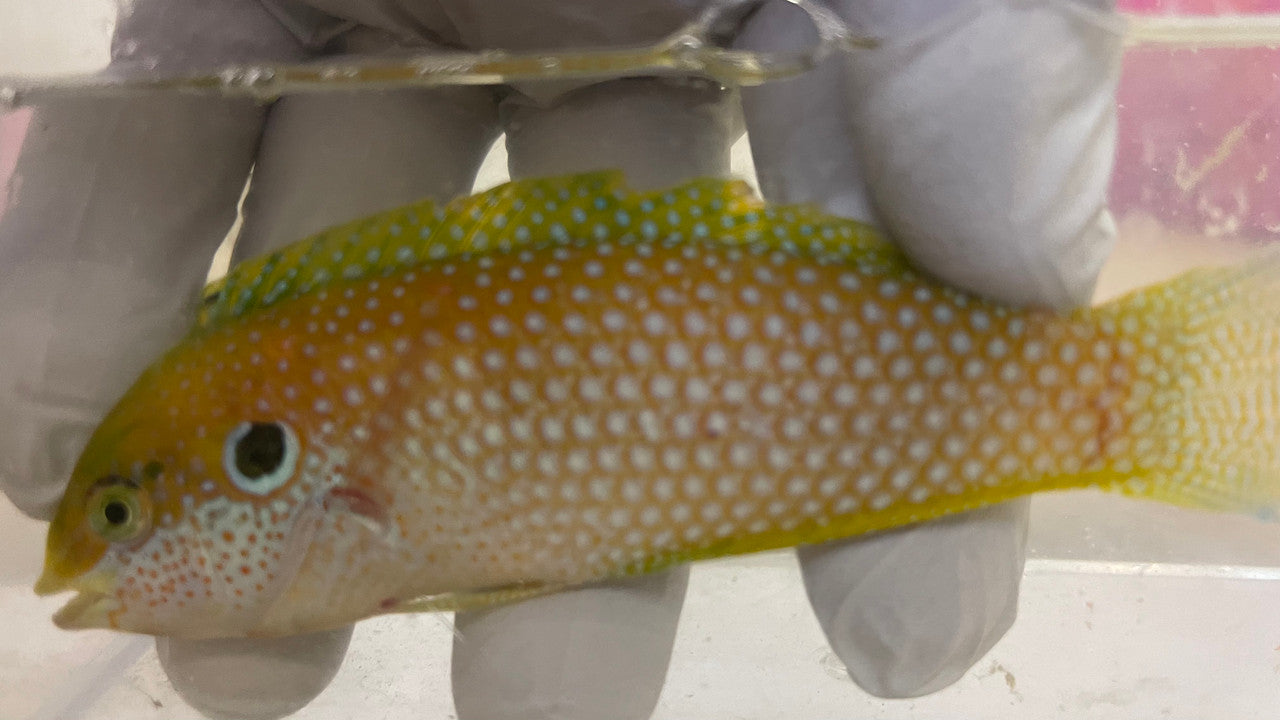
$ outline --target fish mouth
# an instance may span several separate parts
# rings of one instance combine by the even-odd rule
[[[35,584],[36,595],[47,596],[73,590],[77,594],[53,615],[53,623],[61,629],[84,629],[113,627],[112,615],[121,608],[121,603],[114,593],[114,573],[104,572],[93,572],[69,579],[46,573]]]
[[[69,630],[80,629],[107,628],[112,626],[111,616],[120,608],[120,601],[113,596],[98,592],[82,591],[78,593],[53,615],[53,623],[60,628]]]

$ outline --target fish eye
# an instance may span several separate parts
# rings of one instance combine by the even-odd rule
[[[234,484],[240,489],[253,494],[264,495],[280,487],[293,475],[299,450],[297,438],[287,426],[278,422],[243,422],[236,426],[227,437],[223,455],[224,468]]]
[[[123,477],[111,475],[103,478],[95,483],[89,494],[88,516],[90,524],[98,535],[111,542],[124,542],[134,539],[148,530],[150,526],[150,511],[149,498],[136,483]]]
[[[113,527],[117,527],[127,524],[132,516],[132,509],[129,504],[122,501],[113,499],[104,504],[103,509],[103,516],[107,524]]]

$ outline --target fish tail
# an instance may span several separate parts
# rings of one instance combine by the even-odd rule
[[[1122,373],[1128,374],[1127,398],[1116,412],[1121,429],[1112,445],[1112,490],[1189,507],[1246,513],[1269,519],[1280,515],[1280,253],[1273,252],[1237,267],[1196,270],[1169,282],[1136,292],[1095,310],[1104,333],[1112,333]]]

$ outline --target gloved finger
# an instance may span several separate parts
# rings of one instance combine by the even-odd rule
[[[1118,41],[1104,22],[1010,20],[998,3],[847,3],[846,14],[863,32],[886,39],[882,51],[859,53],[846,62],[836,60],[802,79],[743,92],[745,110],[763,190],[791,201],[812,201],[859,218],[869,208],[922,267],[949,282],[1006,301],[1064,305],[1085,302],[1114,234],[1104,206],[1111,150],[1113,64],[1065,62],[1076,55],[1096,53],[1118,61]],[[953,682],[1003,634],[1013,620],[1024,555],[1026,505],[1025,501],[889,534],[802,550],[799,555],[811,601],[830,642],[856,682],[875,695],[901,697],[931,692]],[[763,42],[805,32],[794,27],[796,16],[765,8],[750,20],[743,42]],[[1044,159],[1029,166],[997,160],[1053,142],[1069,142],[1055,155],[1065,168]],[[825,147],[835,163],[856,159],[854,168],[832,168],[791,162],[794,157],[818,158]],[[1020,112],[1045,106],[1066,112],[1069,127]],[[1023,12],[1076,15],[1061,3],[1018,4]],[[1035,53],[1057,53],[1058,62],[1036,65]],[[995,42],[999,29],[1026,43]],[[871,204],[848,199],[869,187]],[[988,93],[968,94],[976,85],[994,88]],[[833,108],[832,97],[842,98],[846,108]]]
[[[598,585],[479,613],[459,613],[453,655],[453,689],[459,720],[646,718],[652,713],[662,686],[683,599],[688,570],[681,568],[660,575]],[[581,89],[552,100],[516,94],[502,103],[512,177],[549,175],[603,168],[621,168],[634,186],[667,186],[695,176],[724,175],[728,170],[728,149],[739,128],[732,95],[710,85],[639,80],[612,82]]]
[[[214,251],[230,226],[257,140],[260,111],[250,103],[187,97],[120,100],[61,100],[38,107],[27,131],[7,206],[0,219],[0,376],[0,489],[22,510],[36,517],[49,518],[80,451],[101,416],[142,369],[185,331]]]
[[[667,572],[583,588],[484,611],[457,614],[451,673],[456,710],[459,720],[594,720],[605,717],[618,720],[644,720],[652,714],[663,684],[689,573],[684,567]]]
[[[184,331],[213,253],[230,227],[258,139],[263,110],[250,101],[172,96],[150,98],[61,100],[39,106],[27,130],[0,222],[0,385],[0,488],[27,514],[48,517],[94,424],[143,367]],[[218,5],[227,15],[214,23],[203,2],[157,0],[133,3],[122,15],[113,50],[118,62],[140,62],[167,70],[241,52],[260,57],[294,57],[298,48],[252,0],[234,0]],[[187,38],[174,57],[166,31]],[[149,12],[164,16],[163,25],[149,19]]]
[[[453,0],[444,3],[403,0],[372,2],[365,0],[302,0],[306,4],[323,10],[331,16],[351,20],[365,27],[377,29],[395,37],[417,42],[430,42],[452,47],[530,51],[571,48],[576,49],[632,45],[656,41],[679,29],[701,10],[702,3],[685,0],[540,0],[521,2],[493,2],[489,0]],[[300,0],[263,0],[268,6],[285,7],[298,4]]]
[[[157,654],[167,677],[187,703],[209,718],[217,720],[271,720],[284,717],[298,711],[325,688],[339,669],[352,633],[352,626],[340,630],[273,639],[177,640],[161,637],[156,640]]]
[[[869,536],[863,539],[799,548],[798,555],[806,590],[821,627],[852,678],[861,687],[879,697],[912,697],[937,691],[955,682],[1003,636],[1014,620],[1025,555],[1027,502],[1015,501],[913,527]]]
[[[762,195],[771,202],[786,204],[814,204],[835,215],[872,223],[875,219],[863,177],[860,154],[848,120],[844,64],[840,58],[831,58],[799,77],[741,90],[741,100],[757,179]],[[775,1],[760,6],[739,31],[734,47],[773,52],[813,48],[819,39],[816,29],[806,13],[790,3]]]
[[[447,88],[429,91],[377,92],[342,92],[284,97],[273,106],[244,208],[244,223],[233,253],[238,260],[269,252],[329,226],[430,197],[444,201],[469,193],[482,160],[498,134],[496,99],[486,88]]]
[[[915,261],[959,287],[1008,302],[1065,308],[1086,302],[1114,241],[1115,227],[1105,207],[1116,134],[1115,96],[1121,50],[1120,25],[1107,0],[957,0],[941,5],[925,1],[845,0],[842,13],[887,42],[881,48],[848,56],[848,115],[878,219]]]
[[[511,177],[536,177],[603,169],[623,169],[632,188],[658,188],[696,177],[727,175],[730,147],[742,131],[741,116],[736,110],[734,93],[708,82],[692,80],[678,82],[652,79],[623,79],[576,89],[553,97],[514,92],[501,103]]]
[[[129,72],[158,73],[215,69],[236,62],[265,62],[299,60],[306,50],[281,22],[266,10],[260,0],[221,0],[214,2],[199,0],[117,0],[117,15],[111,42],[111,65],[107,72]]]
[[[832,647],[858,685],[879,697],[905,697],[934,691],[957,679],[1003,635],[1014,619],[1023,555],[1026,512],[1023,504],[1007,504],[990,510],[895,532],[799,549],[798,557],[812,607]],[[874,218],[866,198],[855,139],[846,122],[842,63],[830,60],[801,79],[744,92],[744,109],[762,191],[772,201],[818,203],[829,211],[867,221]],[[741,41],[755,45],[790,42],[812,30],[801,17],[769,5],[754,17]]]
[[[49,518],[80,451],[97,422],[140,370],[186,330],[194,297],[203,282],[213,252],[229,228],[257,139],[258,110],[248,103],[191,98],[160,98],[141,100],[67,100],[46,104],[37,110],[27,132],[8,203],[0,219],[0,370],[0,488],[24,513]]]
[[[242,258],[265,253],[329,226],[430,196],[444,200],[469,191],[481,161],[498,132],[496,104],[490,91],[480,88],[387,92],[345,92],[285,97],[272,105],[244,209],[244,222],[234,254]],[[226,717],[275,718],[298,710],[322,691],[341,665],[351,633],[351,628],[295,638],[212,642],[169,640],[159,643],[166,671],[185,700],[204,714]]]

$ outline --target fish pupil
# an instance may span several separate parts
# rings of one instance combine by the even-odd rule
[[[279,426],[273,423],[253,423],[248,431],[238,441],[235,446],[235,467],[245,478],[256,479],[269,474],[279,468],[285,457],[286,451],[286,444],[284,432]]]
[[[104,518],[110,525],[117,526],[125,524],[129,521],[130,511],[127,504],[118,500],[114,500],[106,503],[103,509],[103,514]]]

